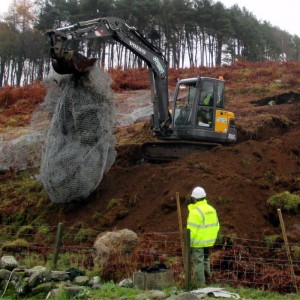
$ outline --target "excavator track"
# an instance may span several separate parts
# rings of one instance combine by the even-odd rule
[[[141,147],[141,151],[144,159],[153,162],[165,162],[174,160],[180,158],[184,157],[190,154],[199,152],[208,151],[216,147],[221,145],[217,143],[202,142],[182,141],[158,141],[156,142],[148,142],[144,143]]]

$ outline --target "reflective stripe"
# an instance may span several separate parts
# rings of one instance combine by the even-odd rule
[[[190,222],[188,222],[187,225],[197,228],[202,229],[202,228],[217,227],[219,224],[219,222],[215,223],[213,223],[205,225],[198,225],[194,223]]]
[[[198,240],[192,239],[191,242],[192,245],[199,245],[213,243],[217,240],[216,239],[204,240]]]
[[[202,217],[203,223],[204,225],[205,223],[205,217],[202,211],[199,207],[194,208],[197,210]]]

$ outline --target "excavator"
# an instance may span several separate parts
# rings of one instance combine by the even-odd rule
[[[224,90],[225,84],[223,78],[198,77],[178,80],[175,90],[172,111],[169,108],[168,81],[168,63],[162,52],[139,32],[136,28],[128,25],[124,20],[114,17],[104,17],[81,22],[61,28],[52,29],[47,32],[50,42],[50,53],[53,69],[60,74],[73,74],[79,76],[89,71],[94,65],[97,60],[96,58],[88,58],[77,51],[71,50],[70,41],[78,41],[110,37],[124,46],[145,62],[149,70],[151,93],[151,100],[153,104],[153,113],[150,117],[150,124],[157,141],[144,143],[141,148],[144,158],[153,161],[162,161],[175,159],[195,152],[208,150],[216,146],[234,143],[237,138],[234,113],[225,110]]]

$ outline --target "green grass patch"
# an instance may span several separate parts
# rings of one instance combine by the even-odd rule
[[[282,239],[281,235],[275,234],[270,234],[272,235],[268,235],[264,236],[264,240],[266,243],[267,248],[272,249],[274,249],[280,247],[283,240]]]
[[[274,195],[268,198],[267,202],[270,207],[275,210],[280,209],[287,212],[297,213],[299,204],[300,204],[300,196],[291,193],[287,191],[285,191],[285,192],[277,194]]]
[[[117,206],[120,205],[121,201],[122,203],[122,199],[114,198],[110,200],[106,207],[107,212],[108,211]]]
[[[275,292],[269,292],[261,289],[247,288],[237,287],[239,288],[226,287],[226,291],[227,290],[231,292],[239,294],[241,298],[241,299],[250,300],[254,299],[261,300],[269,299],[272,300],[285,300],[289,299],[290,300],[299,299],[299,294],[287,294],[283,295],[279,293]]]
[[[36,170],[32,170],[30,171],[26,171],[15,173],[14,172],[2,174],[0,176],[0,196],[1,200],[0,205],[0,219],[1,225],[18,227],[17,237],[22,237],[22,236],[34,233],[34,228],[38,220],[39,225],[46,224],[45,220],[47,212],[51,204],[48,197],[39,181],[35,179]],[[5,235],[5,233],[1,231],[0,237]]]

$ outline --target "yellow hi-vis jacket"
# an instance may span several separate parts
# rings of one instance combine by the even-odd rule
[[[212,206],[208,205],[206,200],[202,200],[188,206],[189,213],[187,221],[187,229],[190,229],[191,247],[198,248],[206,247],[210,247],[214,245],[217,237],[220,225],[219,224],[218,217],[216,211]]]

